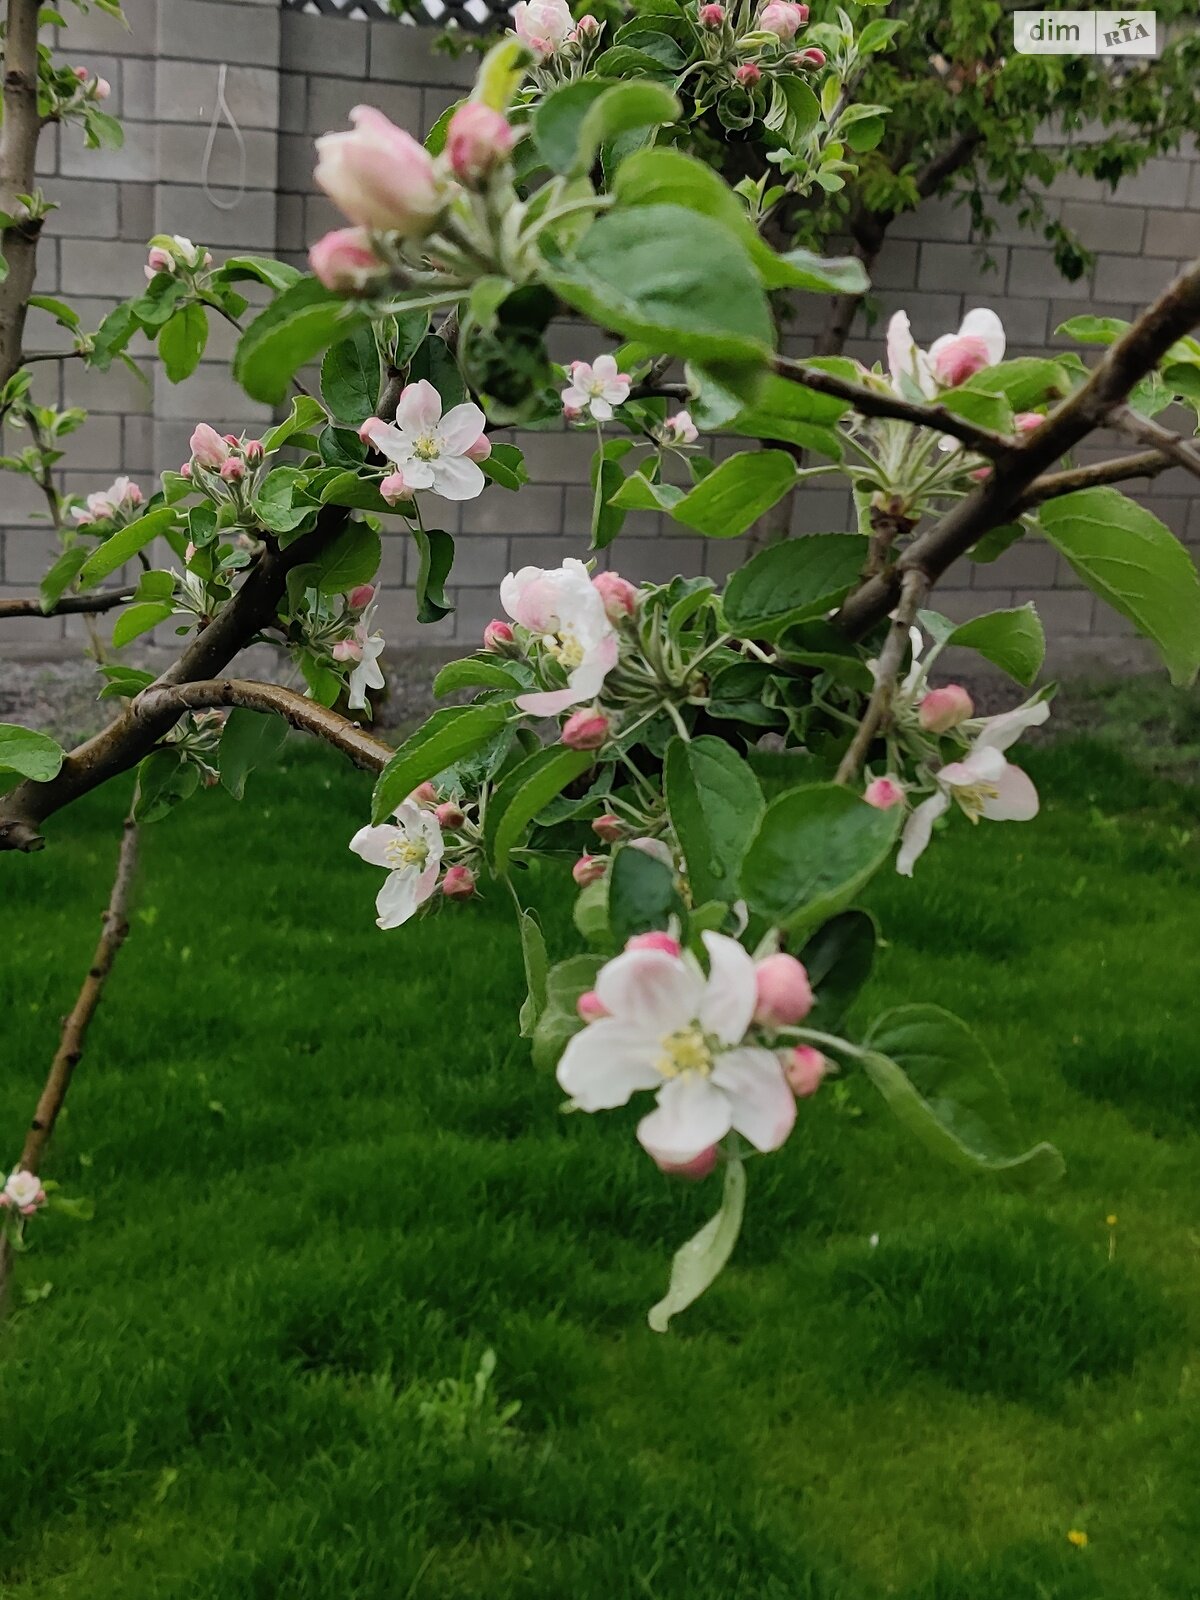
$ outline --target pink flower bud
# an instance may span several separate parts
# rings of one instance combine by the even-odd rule
[[[201,423],[195,427],[190,439],[190,448],[195,462],[211,470],[219,470],[229,455],[229,445],[209,424]]]
[[[1022,412],[1015,414],[1013,420],[1015,430],[1019,433],[1026,433],[1031,432],[1041,425],[1045,419],[1043,415],[1035,412]]]
[[[807,19],[807,9],[788,0],[769,0],[759,15],[757,24],[758,28],[773,33],[782,43],[789,43]]]
[[[790,1051],[781,1054],[781,1060],[788,1083],[797,1098],[806,1098],[815,1093],[829,1069],[829,1064],[821,1052],[808,1045],[798,1045]]]
[[[453,801],[446,801],[436,807],[434,813],[437,822],[443,829],[452,830],[461,829],[465,821],[465,815],[461,808]]]
[[[579,996],[576,1003],[577,1014],[586,1022],[592,1022],[610,1014],[600,1001],[594,990],[589,990]]]
[[[755,1019],[766,1026],[789,1026],[801,1021],[813,1007],[813,994],[806,969],[796,958],[784,952],[777,952],[756,964],[756,998]]]
[[[561,742],[569,748],[581,751],[597,750],[605,743],[610,731],[610,719],[601,711],[581,709],[569,716],[562,728]]]
[[[124,497],[126,504],[135,508],[143,504],[145,499],[144,493],[136,483],[127,482]]]
[[[468,458],[477,463],[487,460],[492,455],[492,445],[486,434],[481,434],[467,449],[465,453]]]
[[[669,442],[677,444],[694,444],[699,436],[699,431],[691,418],[690,413],[684,410],[666,419],[663,425],[664,433]]]
[[[575,35],[581,39],[594,37],[600,32],[602,24],[592,13],[585,13],[577,22],[574,31]]]
[[[652,930],[645,933],[633,936],[626,942],[625,950],[646,949],[660,951],[677,958],[681,955],[681,945],[673,936],[661,930]]]
[[[340,662],[358,662],[362,660],[364,648],[364,641],[355,633],[335,642],[332,647],[331,654],[334,660]]]
[[[192,469],[191,462],[187,461],[182,464],[179,470],[180,475],[186,479],[190,480],[192,476]]]
[[[892,777],[880,777],[868,784],[863,795],[863,801],[877,809],[887,810],[903,803],[905,792],[903,786]]]
[[[442,892],[445,897],[451,899],[465,899],[474,896],[476,882],[475,875],[469,868],[459,865],[449,867],[442,881]]]
[[[572,867],[572,877],[578,886],[585,887],[603,877],[607,869],[607,861],[603,858],[593,856],[585,853],[579,857]]]
[[[437,791],[431,781],[426,781],[413,790],[408,799],[417,805],[436,805],[438,801]]]
[[[314,176],[318,184],[352,223],[371,229],[396,231],[402,235],[420,237],[430,231],[447,198],[432,157],[411,135],[392,124],[381,111],[361,105],[350,112],[353,131],[326,134],[316,141],[318,161]]]
[[[375,596],[375,586],[369,583],[358,585],[346,594],[347,604],[351,609],[360,611],[365,609]]]
[[[760,82],[762,75],[758,66],[752,63],[744,63],[735,70],[734,77],[736,82],[744,88],[751,89]]]
[[[91,75],[89,68],[83,66],[79,66],[73,69],[73,73],[78,82],[86,83]]]
[[[809,47],[800,53],[801,60],[815,66],[823,66],[827,59],[824,51],[815,47]]]
[[[246,465],[239,456],[229,455],[219,468],[220,476],[224,481],[234,483],[240,482],[246,475]]]
[[[243,443],[242,448],[244,459],[251,465],[260,463],[265,458],[265,447],[261,439],[251,439]]]
[[[240,442],[239,438],[231,433],[227,433],[223,437],[226,443],[232,448],[236,448],[240,447]]]
[[[512,9],[512,21],[517,38],[540,58],[544,59],[552,54],[566,41],[573,29],[573,21],[567,0],[521,0]]]
[[[686,1162],[678,1163],[669,1161],[658,1156],[653,1156],[655,1163],[663,1173],[684,1178],[693,1181],[701,1180],[712,1172],[717,1162],[717,1146],[714,1144]]]
[[[451,117],[447,130],[445,150],[450,169],[459,182],[469,188],[480,187],[490,174],[506,160],[515,142],[516,132],[501,113],[479,102],[469,101],[458,108]]]
[[[974,714],[974,706],[971,696],[962,685],[952,684],[928,692],[921,700],[918,709],[919,724],[924,731],[941,734],[953,728]]]
[[[606,813],[592,821],[592,829],[601,840],[610,843],[616,842],[623,837],[624,827],[619,818],[613,813]]]
[[[189,540],[185,546],[184,556],[185,564],[190,563],[196,554],[197,548],[194,542]]]
[[[384,477],[379,486],[380,495],[389,505],[393,505],[401,500],[411,497],[403,472],[395,471]]]
[[[939,342],[940,348],[930,350],[929,359],[934,375],[944,384],[953,387],[961,384],[989,364],[989,354],[987,342],[981,336],[973,334],[960,334]]]
[[[608,619],[614,623],[631,614],[636,610],[638,599],[638,590],[632,583],[613,572],[601,572],[592,579],[593,586],[601,596]]]
[[[312,272],[326,288],[339,293],[358,293],[364,289],[387,268],[372,247],[368,230],[364,228],[344,228],[331,231],[314,243],[309,252],[309,262]]]
[[[111,92],[111,85],[105,78],[98,76],[95,81],[92,92],[96,100],[101,101],[105,101],[110,98]]]
[[[580,409],[573,406],[563,405],[563,416],[565,421],[569,423],[573,423],[580,420],[582,413]]]
[[[725,10],[723,5],[716,3],[702,4],[698,10],[698,19],[702,27],[714,30],[719,28],[723,25],[725,18]]]
[[[147,260],[147,276],[151,278],[160,272],[173,273],[176,265],[174,257],[164,248],[156,246],[150,249]]]
[[[484,648],[493,651],[505,651],[507,647],[513,645],[515,641],[514,631],[509,623],[501,619],[494,619],[486,625],[483,635],[483,642]]]

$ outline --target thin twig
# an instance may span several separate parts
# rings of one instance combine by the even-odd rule
[[[890,712],[897,682],[909,641],[909,633],[929,586],[927,578],[921,571],[914,569],[903,574],[900,601],[893,616],[892,625],[876,666],[875,686],[864,714],[838,768],[835,781],[840,784],[853,783],[863,765],[872,742]]]
[[[1105,462],[1040,476],[1031,483],[1028,490],[1014,508],[1014,514],[1030,509],[1048,500],[1083,489],[1110,485],[1136,478],[1152,478],[1175,465],[1171,459],[1160,451],[1155,450],[1113,458]]]
[[[1126,404],[1113,410],[1108,419],[1110,425],[1138,443],[1155,448],[1172,461],[1194,475],[1200,478],[1200,457],[1195,448],[1180,436],[1151,419],[1140,415]]]
[[[106,612],[125,604],[135,596],[137,588],[130,586],[116,589],[104,590],[88,595],[65,595],[46,611],[37,598],[0,599],[0,619],[31,617],[43,618],[74,614],[97,614]]]

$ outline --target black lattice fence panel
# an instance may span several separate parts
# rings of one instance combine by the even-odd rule
[[[489,31],[502,25],[511,8],[511,0],[407,0],[399,12],[384,0],[283,0],[283,9],[338,18],[365,20],[391,20],[414,25],[443,27],[456,26],[472,32]]]

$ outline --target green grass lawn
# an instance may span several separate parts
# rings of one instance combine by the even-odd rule
[[[1028,757],[1048,803],[1036,824],[957,829],[923,858],[912,886],[890,877],[870,893],[888,936],[862,1014],[911,998],[943,1002],[978,1026],[1007,1074],[1024,1131],[1060,1144],[1069,1172],[1056,1191],[1017,1195],[933,1166],[858,1082],[805,1103],[787,1149],[751,1166],[747,1225],[730,1270],[663,1338],[645,1327],[674,1249],[716,1205],[716,1183],[692,1187],[660,1176],[632,1139],[637,1111],[564,1118],[553,1079],[534,1072],[514,1026],[524,984],[501,894],[385,936],[372,925],[377,877],[344,847],[365,814],[368,780],[309,748],[288,749],[286,768],[252,777],[243,806],[208,792],[147,834],[139,906],[53,1149],[49,1174],[97,1202],[92,1224],[44,1220],[19,1268],[0,1370],[0,1595],[14,1600],[835,1600],[1178,1600],[1200,1591],[1200,792],[1152,776],[1097,743],[1069,743]],[[13,1152],[93,944],[111,869],[121,796],[113,791],[56,820],[41,856],[0,860],[5,912],[1,1123]],[[547,879],[541,893],[550,933],[566,948],[570,885]],[[471,1382],[487,1349],[497,1366],[479,1405]]]

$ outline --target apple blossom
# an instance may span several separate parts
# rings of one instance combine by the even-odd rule
[[[26,1217],[32,1215],[46,1203],[46,1193],[38,1177],[34,1173],[18,1168],[11,1173],[0,1191],[0,1207],[13,1207]]]
[[[360,427],[360,435],[397,466],[409,491],[429,490],[451,501],[474,500],[487,484],[481,469],[467,453],[484,431],[485,417],[479,407],[468,401],[455,406],[443,414],[441,397],[431,383],[424,379],[405,388],[397,405],[394,425],[372,417]]]
[[[579,1016],[586,1022],[594,1021],[607,1014],[594,990],[588,990],[579,996],[576,1003],[576,1009]]]
[[[560,393],[564,409],[589,414],[594,420],[604,422],[612,420],[614,406],[622,404],[628,399],[631,387],[631,378],[618,370],[615,358],[610,354],[602,354],[592,363],[574,361],[569,364],[570,384]]]
[[[412,791],[408,798],[413,804],[432,806],[436,805],[438,801],[437,790],[431,781],[425,781]]]
[[[230,453],[230,445],[209,424],[201,422],[197,425],[192,434],[189,441],[193,462],[214,471],[218,472]]]
[[[823,1054],[812,1046],[798,1045],[783,1054],[784,1072],[790,1087],[797,1098],[807,1098],[815,1093],[829,1070],[829,1063]]]
[[[386,475],[380,482],[379,489],[381,497],[390,505],[395,505],[400,501],[410,497],[407,481],[403,473],[398,471]]]
[[[616,842],[624,836],[624,827],[620,819],[614,813],[608,812],[593,820],[591,825],[593,830],[601,840],[610,843]]]
[[[611,622],[616,623],[625,617],[633,614],[638,604],[638,590],[633,584],[616,573],[610,571],[597,574],[592,580],[593,586],[602,598],[606,614]]]
[[[633,936],[626,941],[625,950],[648,949],[661,951],[674,956],[679,956],[683,950],[679,941],[667,932],[659,930],[651,930],[644,933]]]
[[[72,516],[77,523],[84,524],[113,518],[127,511],[134,510],[144,503],[144,495],[139,486],[126,476],[120,476],[105,490],[87,496],[84,507],[73,507]]]
[[[174,273],[176,266],[176,261],[170,252],[159,246],[154,246],[149,251],[147,261],[144,270],[147,281],[151,280],[160,273]]]
[[[783,43],[789,43],[807,20],[807,7],[792,3],[788,0],[768,0],[757,18],[757,28],[773,33]]]
[[[896,865],[901,876],[912,876],[914,864],[928,846],[936,820],[956,802],[974,823],[980,819],[1028,821],[1037,815],[1039,802],[1036,789],[1026,773],[1008,762],[1003,753],[1029,727],[1043,724],[1050,714],[1047,701],[1038,701],[984,721],[972,748],[962,761],[950,763],[934,775],[938,789],[914,809],[905,826]]]
[[[515,636],[511,625],[502,619],[494,619],[486,625],[483,635],[484,648],[494,652],[507,652],[507,648],[515,643]]]
[[[984,308],[969,311],[963,319],[957,334],[940,336],[929,348],[928,359],[933,375],[945,386],[957,386],[985,367],[999,363],[1004,357],[1006,343],[1003,325],[994,311]]]
[[[436,807],[434,813],[440,827],[444,830],[454,831],[462,828],[465,821],[465,815],[461,808],[453,801],[446,801]]]
[[[866,787],[863,794],[864,801],[877,809],[887,810],[904,803],[905,788],[892,776],[884,776],[873,780]]]
[[[698,9],[698,19],[703,27],[714,30],[721,27],[725,20],[725,8],[718,3],[701,4]]]
[[[445,874],[442,884],[442,893],[444,897],[452,899],[465,899],[474,896],[476,885],[476,878],[471,869],[463,865],[456,865],[449,868]]]
[[[221,465],[219,472],[220,477],[227,482],[241,482],[245,476],[246,470],[246,464],[240,457],[230,454]]]
[[[241,448],[244,458],[250,465],[261,463],[265,456],[265,447],[262,439],[251,439],[243,441]]]
[[[699,1181],[711,1174],[717,1163],[718,1152],[717,1145],[713,1144],[689,1161],[681,1163],[655,1157],[655,1163],[664,1174],[681,1177],[693,1181]]]
[[[386,265],[375,252],[367,228],[350,227],[329,231],[312,245],[309,252],[309,262],[312,272],[327,289],[344,294],[361,293],[386,271]]]
[[[447,128],[445,150],[448,164],[456,179],[469,188],[476,188],[508,157],[516,140],[516,131],[501,113],[477,101],[468,101],[455,109]]]
[[[1019,433],[1026,433],[1031,432],[1041,425],[1046,419],[1042,414],[1035,412],[1017,412],[1013,418],[1014,430]]]
[[[557,570],[528,566],[506,577],[501,586],[501,600],[510,617],[541,639],[542,648],[567,674],[567,688],[521,694],[515,700],[518,709],[537,715],[551,716],[598,695],[608,672],[617,664],[619,650],[617,637],[601,597],[582,562],[570,557]]]
[[[572,877],[578,886],[585,887],[603,877],[608,869],[606,859],[585,853],[578,858],[572,867]]]
[[[737,83],[744,88],[752,88],[760,82],[762,74],[758,66],[752,63],[744,63],[737,67],[734,73],[734,77]]]
[[[358,585],[346,594],[347,605],[353,610],[365,610],[375,596],[375,586],[369,583]]]
[[[378,660],[386,646],[382,634],[370,632],[372,617],[377,601],[374,597],[358,620],[349,639],[339,642],[346,653],[338,658],[338,646],[333,647],[335,658],[353,660],[355,664],[348,678],[348,707],[352,710],[364,710],[368,708],[367,689],[383,689],[385,682]]]
[[[568,42],[582,42],[596,37],[600,32],[603,25],[592,13],[585,13],[578,21],[568,35]]]
[[[662,426],[662,438],[664,443],[675,445],[689,445],[695,443],[699,436],[699,431],[687,410],[683,410],[673,416],[666,418]]]
[[[937,385],[926,353],[916,346],[908,316],[904,310],[897,310],[889,321],[886,337],[887,359],[893,390],[904,398],[906,385],[912,385],[926,398],[933,398],[937,392]]]
[[[394,813],[394,823],[363,827],[350,840],[350,849],[371,865],[386,868],[389,874],[376,899],[378,927],[385,929],[397,927],[409,919],[435,892],[443,851],[442,834],[435,817],[409,799],[401,803]]]
[[[825,52],[818,47],[809,47],[800,52],[800,61],[816,66],[821,66],[825,64],[827,59]]]
[[[431,156],[411,135],[394,125],[380,110],[360,105],[350,111],[353,130],[326,134],[316,140],[318,160],[314,175],[317,183],[353,224],[419,238],[430,231],[448,197]]]
[[[565,0],[519,0],[511,14],[516,37],[539,58],[544,59],[553,54],[567,39],[574,25],[571,11]]]
[[[969,693],[962,685],[950,684],[930,691],[924,695],[918,706],[918,720],[922,730],[939,734],[946,732],[974,715],[974,703]]]
[[[791,955],[781,951],[768,956],[757,963],[755,968],[756,990],[755,1021],[769,1027],[789,1026],[802,1021],[813,1007],[813,995],[807,972],[802,963]]]
[[[656,1161],[683,1166],[698,1159],[733,1128],[762,1152],[782,1145],[795,1121],[795,1102],[776,1053],[747,1040],[757,999],[754,961],[735,939],[708,931],[701,936],[710,962],[707,976],[693,956],[654,949],[628,949],[600,969],[594,991],[609,1015],[592,1022],[570,1040],[556,1070],[559,1083],[577,1108],[589,1112],[624,1105],[636,1090],[657,1090],[658,1105],[638,1126],[638,1139]]]
[[[598,750],[608,738],[611,727],[610,719],[604,713],[594,709],[588,710],[581,709],[569,716],[563,726],[560,741],[569,748],[580,751]]]
[[[477,439],[467,449],[465,453],[470,461],[480,463],[490,458],[492,451],[491,441],[485,433],[481,433]]]

